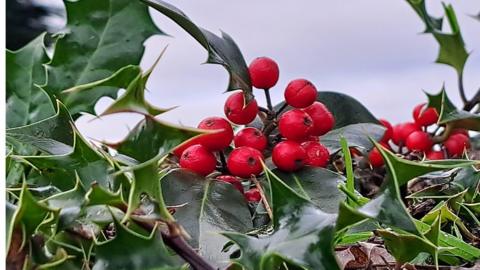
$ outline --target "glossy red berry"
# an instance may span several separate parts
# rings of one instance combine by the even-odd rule
[[[292,81],[288,84],[284,93],[284,96],[287,104],[293,107],[298,108],[305,108],[311,105],[316,101],[317,95],[317,90],[313,84],[309,81],[304,79],[297,79]]]
[[[392,141],[397,145],[404,144],[408,136],[415,131],[421,131],[421,128],[417,125],[416,124],[411,122],[407,122],[407,123],[398,124],[393,127]]]
[[[329,159],[329,152],[327,148],[323,145],[321,143],[312,141],[308,141],[301,144],[301,147],[305,150],[306,154],[305,164],[308,165],[318,167],[326,167],[328,163]]]
[[[445,155],[443,151],[431,151],[426,154],[426,159],[429,160],[441,160],[445,159]]]
[[[387,142],[392,138],[393,132],[393,125],[392,127],[391,123],[384,119],[379,119],[379,120],[381,123],[386,129],[384,134],[381,140],[379,141],[383,142]]]
[[[264,151],[267,146],[267,139],[261,131],[256,128],[250,127],[248,127],[241,130],[235,135],[234,139],[234,143],[235,147],[248,146],[256,149],[260,151]]]
[[[378,148],[374,147],[375,148],[372,148],[368,155],[369,162],[371,165],[371,166],[375,168],[380,167],[384,165],[384,161],[382,156]],[[388,149],[390,149],[390,148],[387,144],[383,143],[380,143],[382,146]]]
[[[443,143],[446,149],[449,156],[454,157],[458,157],[462,155],[465,149],[469,149],[470,148],[470,144],[469,137],[463,134],[459,133],[451,135],[450,136],[444,143]]]
[[[261,195],[258,189],[257,188],[253,188],[249,190],[244,194],[245,197],[248,202],[257,202],[261,201]]]
[[[217,161],[213,153],[210,152],[205,146],[198,144],[191,146],[184,150],[181,156],[180,161],[180,167],[191,170],[201,175],[205,176],[211,173],[215,170]]]
[[[311,117],[305,112],[299,109],[293,109],[282,114],[279,120],[279,131],[282,136],[290,140],[295,140],[300,141],[308,137],[311,133],[313,126],[313,121]]]
[[[427,107],[426,103],[423,103],[416,106],[413,111],[413,117],[415,121],[416,124],[420,126],[429,126],[438,122],[438,113],[435,108],[429,107]]]
[[[419,151],[424,152],[430,150],[433,144],[429,134],[423,131],[414,131],[407,137],[406,142],[406,147],[411,151]]]
[[[229,96],[226,101],[224,107],[224,111],[227,118],[232,122],[239,125],[244,125],[252,122],[255,118],[258,112],[258,106],[256,100],[253,100],[245,106],[244,101],[244,97],[243,92],[237,92]]]
[[[249,66],[249,72],[251,81],[253,86],[260,89],[268,89],[274,86],[277,82],[279,78],[279,67],[275,61],[267,57],[260,57],[253,60]]]
[[[221,175],[216,178],[216,179],[221,181],[226,182],[231,184],[238,190],[243,194],[244,192],[243,186],[241,182],[237,177],[230,175]]]
[[[229,146],[232,141],[233,137],[233,130],[230,123],[226,119],[219,117],[208,117],[200,122],[198,126],[199,129],[212,130],[218,131],[218,132],[206,134],[198,137],[199,143],[205,146],[212,151],[219,151]]]
[[[248,178],[252,175],[256,175],[260,174],[263,170],[262,162],[263,156],[261,152],[254,148],[245,146],[243,146],[233,150],[230,154],[227,161],[227,167],[231,174],[240,177],[244,178]]]
[[[311,135],[320,136],[325,134],[331,130],[335,124],[335,120],[332,114],[328,109],[323,103],[317,101],[308,107],[303,109],[312,119],[314,123],[310,133]]]
[[[186,149],[193,145],[200,144],[201,144],[201,140],[197,139],[200,137],[194,137],[184,142],[178,146],[172,151],[175,156],[179,158],[180,158],[185,149]]]
[[[273,149],[272,154],[272,160],[275,165],[279,169],[283,171],[290,172],[295,171],[303,167],[307,158],[306,152],[299,143],[292,141],[282,141],[276,145]]]
[[[451,135],[456,134],[462,134],[468,137],[469,135],[468,131],[465,129],[454,129],[451,133]]]

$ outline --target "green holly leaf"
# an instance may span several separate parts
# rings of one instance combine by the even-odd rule
[[[431,94],[427,93],[428,99],[429,101],[428,106],[436,109],[439,114],[438,124],[448,124],[452,129],[459,128],[463,128],[471,130],[480,131],[480,115],[457,109],[455,105],[452,103],[448,97],[444,87],[442,87],[441,91],[437,94]]]
[[[222,36],[220,37],[207,30],[197,26],[180,10],[174,6],[160,0],[141,0],[145,3],[171,19],[186,31],[207,50],[208,54],[207,63],[218,64],[226,68],[230,75],[229,84],[227,91],[231,91],[240,89],[243,90],[247,102],[253,99],[252,88],[247,66],[240,50],[231,37],[227,34],[222,32]]]
[[[188,128],[171,125],[150,117],[146,117],[133,129],[123,141],[113,144],[108,145],[116,149],[119,153],[127,156],[141,162],[147,161],[158,156],[165,156],[173,149],[185,141],[198,135],[203,134],[202,130]]]
[[[226,266],[225,264],[228,260],[227,254],[221,253],[222,248],[226,240],[219,232],[227,231],[242,232],[247,232],[253,228],[251,217],[247,203],[243,195],[230,184],[215,180],[208,179],[187,170],[179,169],[171,172],[164,177],[161,182],[165,203],[170,206],[179,206],[175,212],[174,217],[185,229],[191,237],[189,241],[194,248],[198,248],[201,255],[211,262],[219,266]]]
[[[96,261],[92,269],[95,270],[116,270],[120,269],[143,270],[153,270],[162,269],[166,270],[181,269],[181,265],[171,256],[164,243],[161,236],[156,227],[148,237],[131,230],[114,218],[115,222],[115,238],[102,243],[98,243],[95,250]]]
[[[134,112],[146,115],[147,116],[155,116],[169,110],[155,107],[145,100],[144,93],[146,89],[146,83],[151,73],[165,50],[164,49],[154,65],[143,75],[139,66],[129,65],[119,70],[109,77],[101,80],[82,85],[75,86],[62,92],[63,93],[73,93],[85,95],[99,87],[106,87],[125,88],[126,92],[114,101],[100,116],[122,112]]]
[[[338,185],[345,183],[345,177],[327,169],[315,167],[306,167],[301,170],[291,173],[287,173],[277,169],[273,169],[272,173],[278,176],[282,181],[296,192],[304,197],[309,199],[312,202],[322,211],[328,213],[337,213],[339,203],[345,200],[346,196],[338,189]]]
[[[45,34],[42,34],[22,48],[16,51],[6,50],[6,124],[7,128],[22,126],[41,120],[54,114],[54,108],[47,94],[35,85],[44,83],[46,78],[44,65],[49,59],[45,51],[44,40]]]
[[[367,123],[359,123],[345,126],[331,131],[320,137],[321,143],[326,146],[331,154],[338,152],[342,148],[340,142],[342,137],[346,139],[349,147],[354,147],[364,149],[371,149],[373,146],[373,142],[368,138],[371,138],[378,142],[382,138],[385,131],[384,127],[377,124]]]
[[[241,256],[233,261],[248,270],[277,269],[283,262],[307,269],[339,269],[334,253],[333,248],[336,215],[326,213],[318,209],[311,201],[297,193],[266,168],[265,171],[271,187],[273,214],[273,233],[256,237],[233,232],[223,233],[229,238],[241,249]]]
[[[122,209],[126,209],[127,207],[126,203],[124,202],[122,193],[122,189],[118,189],[118,191],[114,193],[101,187],[101,186],[95,183],[89,189],[85,196],[86,206],[101,205],[107,205],[116,207]]]
[[[426,26],[425,32],[432,34],[437,41],[440,47],[436,62],[445,64],[454,67],[458,74],[462,74],[466,62],[469,55],[465,48],[465,45],[460,30],[455,13],[452,6],[444,4],[444,8],[449,24],[451,31],[451,33],[442,32],[442,21],[440,18],[436,18],[429,15],[426,9],[425,0],[408,0],[408,2],[414,9],[420,17]]]
[[[7,247],[10,247],[10,243],[13,231],[16,229],[22,229],[24,237],[30,238],[37,230],[41,225],[54,220],[58,213],[58,210],[51,208],[45,204],[37,201],[37,200],[27,188],[26,182],[24,182],[22,187],[17,206],[7,205],[7,217],[10,217],[10,223],[6,225],[7,231]]]
[[[34,148],[49,154],[56,155],[61,155],[70,152],[74,143],[74,131],[72,127],[73,122],[69,113],[65,107],[59,102],[57,102],[57,111],[55,115],[35,123],[15,128],[6,129],[6,140],[11,143],[16,153],[24,156],[33,154],[36,152],[31,150],[23,151],[26,145],[34,147]]]
[[[105,154],[99,153],[100,149],[94,149],[74,128],[74,144],[70,152],[60,155],[24,156],[16,156],[16,158],[25,162],[31,166],[39,173],[41,177],[38,181],[42,184],[52,184],[62,190],[68,190],[75,186],[76,177],[75,173],[77,173],[83,185],[87,187],[96,182],[105,188],[113,184],[114,178],[112,174],[113,170],[113,163],[107,158]]]
[[[145,5],[137,1],[121,0],[98,1],[94,0],[82,0],[78,1],[63,1],[66,7],[67,17],[66,30],[62,32],[56,42],[52,59],[47,66],[48,82],[43,87],[49,94],[63,101],[76,118],[80,112],[86,112],[94,114],[94,106],[97,100],[104,96],[115,97],[118,89],[114,87],[99,87],[87,93],[76,92],[62,93],[62,91],[73,87],[107,78],[122,68],[129,65],[138,65],[144,52],[143,44],[149,36],[162,33],[154,24]],[[133,31],[125,31],[125,29],[136,29]]]

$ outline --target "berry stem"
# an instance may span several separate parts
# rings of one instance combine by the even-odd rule
[[[458,73],[458,86],[460,94],[460,96],[464,105],[467,105],[469,102],[465,94],[463,80],[463,73],[462,71]]]
[[[225,155],[223,151],[218,151],[219,156],[220,158],[222,169],[222,170],[224,173],[228,173],[228,171],[226,159]]]
[[[276,116],[279,116],[282,111],[286,108],[287,108],[288,104],[286,103],[284,103],[280,109],[276,112]]]
[[[268,116],[270,113],[270,111],[266,108],[259,106],[258,107],[259,111],[266,113]]]
[[[273,111],[273,108],[270,95],[269,90],[270,89],[264,89],[265,94],[267,103],[268,110],[270,111],[270,115]]]
[[[255,184],[261,196],[261,199],[264,205],[270,219],[273,220],[273,213],[271,208],[269,205],[263,189],[261,185],[257,179],[253,174],[251,178]]]

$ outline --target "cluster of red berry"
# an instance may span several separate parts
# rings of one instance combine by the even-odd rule
[[[329,159],[329,153],[326,147],[319,142],[319,137],[332,129],[334,125],[334,117],[324,104],[317,102],[317,90],[312,83],[304,79],[292,80],[285,89],[285,102],[293,108],[287,112],[281,113],[285,106],[275,112],[270,100],[269,90],[277,83],[279,76],[279,67],[271,58],[263,57],[254,60],[249,67],[249,72],[252,84],[256,88],[265,90],[268,108],[260,108],[255,98],[246,104],[242,91],[235,92],[228,97],[225,103],[224,110],[227,119],[220,117],[208,117],[199,123],[198,128],[212,132],[193,138],[175,149],[174,153],[180,160],[180,167],[189,169],[204,176],[211,174],[217,168],[218,158],[222,164],[226,162],[226,175],[217,176],[217,179],[233,184],[241,193],[245,191],[239,179],[260,175],[263,170],[264,153],[271,153],[273,162],[278,169],[289,172],[298,170],[305,165],[323,167],[327,166]],[[252,127],[245,127],[238,131],[235,136],[231,123],[238,125],[248,125],[256,119],[257,115],[262,115],[265,120],[262,130]],[[249,201],[260,201],[260,195],[256,187],[245,192],[245,196]],[[233,140],[234,147],[225,162],[224,152],[231,144]],[[269,135],[278,126],[279,135]]]
[[[424,103],[416,106],[413,111],[413,122],[408,122],[399,124],[392,126],[387,120],[379,119],[386,129],[386,131],[380,142],[381,145],[388,149],[405,156],[412,154],[419,156],[428,160],[439,160],[460,157],[466,149],[470,147],[468,131],[461,129],[456,129],[451,131],[435,126],[438,120],[438,113],[435,108],[429,107]],[[382,158],[377,148],[373,148],[368,155],[369,161],[372,167],[381,167],[384,163]],[[448,132],[447,137],[443,136],[437,136],[437,132]],[[433,129],[432,133],[427,130],[430,128]],[[390,143],[393,142],[393,148]]]

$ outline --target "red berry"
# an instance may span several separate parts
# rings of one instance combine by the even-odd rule
[[[244,194],[244,195],[247,201],[250,202],[259,202],[261,199],[261,195],[258,189],[257,188],[253,188],[249,190]]]
[[[413,117],[415,121],[416,124],[420,126],[429,126],[433,124],[437,123],[439,117],[437,112],[435,108],[429,107],[427,107],[426,103],[424,103],[417,105],[414,109],[413,113]]]
[[[317,136],[311,135],[307,137],[306,137],[299,141],[300,143],[312,141],[317,142],[319,142],[319,137]]]
[[[356,157],[356,156],[360,157],[362,156],[362,152],[356,148],[354,147],[350,147],[349,150],[352,157]]]
[[[234,139],[234,143],[235,147],[248,146],[256,149],[260,151],[266,150],[265,149],[267,145],[267,139],[261,131],[255,128],[251,127],[248,127],[241,130],[235,135]]]
[[[224,110],[225,114],[229,120],[236,124],[243,125],[250,123],[254,120],[258,112],[258,106],[256,100],[253,100],[245,106],[243,92],[238,92],[229,96],[226,101],[224,106]]]
[[[260,89],[268,89],[272,87],[277,83],[279,76],[279,67],[275,61],[267,57],[260,57],[253,60],[249,66],[249,72],[251,80],[253,86]]]
[[[301,147],[305,150],[306,154],[305,164],[308,165],[318,167],[326,167],[328,163],[329,159],[329,152],[327,148],[323,145],[318,142],[310,141],[309,142],[305,142],[301,144]]]
[[[221,175],[216,178],[217,179],[221,181],[226,182],[231,184],[238,190],[243,194],[244,192],[243,186],[239,179],[237,177],[230,175]]]
[[[180,158],[185,149],[186,149],[193,145],[200,144],[201,144],[200,140],[198,138],[200,137],[194,137],[184,142],[175,148],[173,149],[173,153],[176,157]]]
[[[248,178],[252,175],[256,175],[260,174],[263,170],[262,162],[263,156],[261,152],[251,147],[246,146],[242,146],[233,150],[230,154],[227,161],[227,166],[230,173],[236,176],[244,178]]]
[[[445,159],[445,155],[443,151],[431,151],[426,154],[426,159],[431,160],[441,160]]]
[[[433,143],[428,133],[427,133],[423,131],[414,131],[408,136],[406,140],[406,144],[407,148],[411,151],[419,151],[423,152],[427,151],[432,148]]]
[[[279,131],[282,136],[290,140],[295,140],[299,141],[309,136],[313,127],[313,121],[311,117],[305,112],[299,109],[293,109],[282,114],[279,120]]]
[[[209,117],[199,122],[198,128],[208,130],[215,130],[219,132],[217,132],[203,135],[198,137],[199,143],[207,147],[212,151],[219,151],[229,146],[233,138],[233,130],[230,123],[226,119],[219,117]]]
[[[334,126],[335,120],[332,114],[328,109],[323,103],[317,101],[308,107],[303,109],[312,119],[314,124],[310,134],[312,135],[319,136],[323,135],[330,131]]]
[[[184,150],[181,156],[180,161],[180,167],[184,168],[189,169],[201,175],[205,176],[211,173],[215,170],[217,161],[213,153],[210,152],[205,146],[198,144],[191,146]]]
[[[373,147],[368,156],[369,161],[372,167],[376,168],[379,167],[383,166],[384,163],[383,158],[380,152],[377,147]],[[388,149],[390,149],[389,145],[384,143],[380,143],[382,146]]]
[[[457,157],[462,155],[465,149],[469,149],[470,148],[470,144],[469,137],[463,134],[459,133],[451,135],[450,136],[450,137],[443,143],[446,149],[448,154],[453,157]]]
[[[421,128],[417,125],[414,123],[408,122],[406,123],[398,124],[393,127],[393,131],[392,138],[393,142],[397,145],[404,144],[408,136],[415,131],[421,131]]]
[[[379,141],[383,142],[387,142],[392,138],[393,132],[393,128],[391,124],[391,123],[384,119],[379,119],[379,120],[381,123],[386,129],[386,130],[381,140]]]
[[[465,129],[454,129],[451,133],[450,135],[457,134],[463,134],[468,137],[469,135],[468,131]]]
[[[307,107],[311,105],[316,101],[317,95],[317,90],[313,84],[309,81],[304,79],[297,79],[290,82],[287,86],[284,95],[287,104],[293,107],[298,108],[303,108]]]
[[[289,172],[295,171],[303,167],[304,164],[307,157],[305,150],[301,147],[299,143],[292,141],[282,141],[276,145],[273,149],[272,154],[272,160],[278,169]]]

